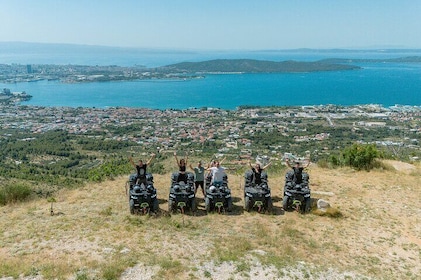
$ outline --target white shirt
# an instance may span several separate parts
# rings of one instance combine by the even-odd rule
[[[225,174],[225,168],[224,168],[220,166],[218,167],[211,167],[210,170],[212,174],[212,178],[213,182],[222,182]]]

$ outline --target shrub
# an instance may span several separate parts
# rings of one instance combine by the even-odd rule
[[[7,184],[7,185],[0,187],[0,205],[6,205],[6,204],[20,201],[24,201],[30,196],[32,192],[29,186],[22,184]]]
[[[345,165],[350,166],[359,170],[366,169],[364,170],[369,170],[373,168],[376,158],[378,158],[380,154],[376,147],[372,144],[368,145],[357,144],[353,144],[352,146],[345,148],[342,154],[342,160]]]

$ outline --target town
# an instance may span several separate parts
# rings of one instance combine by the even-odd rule
[[[203,76],[197,75],[188,75],[181,73],[174,73],[164,68],[148,68],[136,65],[131,67],[126,67],[113,65],[107,66],[67,65],[37,64],[29,64],[25,65],[19,64],[0,64],[0,82],[5,83],[35,82],[43,80],[54,81],[59,81],[65,83],[80,83],[93,82],[116,81],[139,80],[164,79],[183,79],[203,78]]]
[[[306,151],[311,151],[313,159],[317,159],[351,142],[373,143],[396,151],[396,148],[407,150],[408,157],[403,160],[418,160],[421,152],[419,144],[421,137],[421,108],[414,106],[393,106],[388,108],[373,105],[347,106],[328,105],[293,107],[241,107],[235,110],[224,110],[216,108],[193,108],[182,110],[160,110],[122,107],[110,108],[94,108],[44,107],[17,105],[19,106],[0,105],[0,127],[3,132],[0,138],[7,138],[11,131],[23,131],[31,133],[35,136],[53,130],[62,130],[74,135],[83,136],[110,141],[124,142],[141,147],[143,151],[194,150],[199,152],[206,150],[239,159],[248,158],[257,153],[275,157],[286,152],[302,154]]]

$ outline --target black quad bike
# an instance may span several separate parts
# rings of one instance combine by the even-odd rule
[[[211,178],[209,175],[206,179],[205,198],[205,209],[207,213],[214,211],[219,212],[217,213],[231,212],[233,206],[231,194],[231,191],[228,186],[228,179],[226,175],[225,175],[221,184],[215,184],[211,182]]]
[[[253,171],[250,170],[245,173],[244,198],[245,203],[244,206],[245,211],[249,212],[254,209],[260,213],[264,212],[273,213],[273,204],[271,196],[271,191],[268,185],[267,175],[266,171],[261,174],[261,182],[256,183],[253,177],[254,177]]]
[[[129,197],[129,205],[131,214],[147,214],[151,212],[157,213],[159,209],[159,205],[157,197],[157,192],[153,185],[153,176],[150,174],[146,174],[146,179],[141,183],[136,183],[137,179],[136,174],[131,174],[128,181],[129,185],[128,193]]]
[[[290,211],[294,210],[303,214],[310,212],[311,206],[311,194],[309,186],[309,175],[305,172],[302,173],[302,180],[299,184],[294,181],[294,171],[288,171],[285,177],[285,181],[283,203],[283,207],[285,211]]]
[[[168,204],[168,211],[173,213],[177,211],[177,210],[184,214],[187,209],[192,212],[196,212],[197,208],[195,198],[194,175],[190,172],[186,172],[185,176],[182,176],[187,180],[179,180],[180,177],[178,172],[174,172],[171,177],[171,183]]]

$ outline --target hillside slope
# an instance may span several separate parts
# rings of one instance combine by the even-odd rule
[[[87,186],[81,189],[63,191],[56,195],[53,206],[55,215],[50,215],[50,203],[45,199],[2,207],[0,219],[0,276],[28,279],[239,279],[416,279],[421,273],[421,209],[419,203],[421,195],[421,168],[410,165],[400,170],[359,172],[349,169],[327,170],[313,165],[309,168],[313,197],[326,199],[342,216],[337,217],[319,216],[314,212],[307,215],[280,211],[282,194],[283,175],[268,175],[274,198],[276,214],[272,215],[242,212],[242,176],[230,174],[229,180],[235,200],[235,212],[229,215],[204,214],[202,195],[198,193],[199,211],[196,216],[166,214],[168,193],[169,175],[154,175],[160,201],[161,214],[155,217],[129,215],[125,187],[126,177]]]

